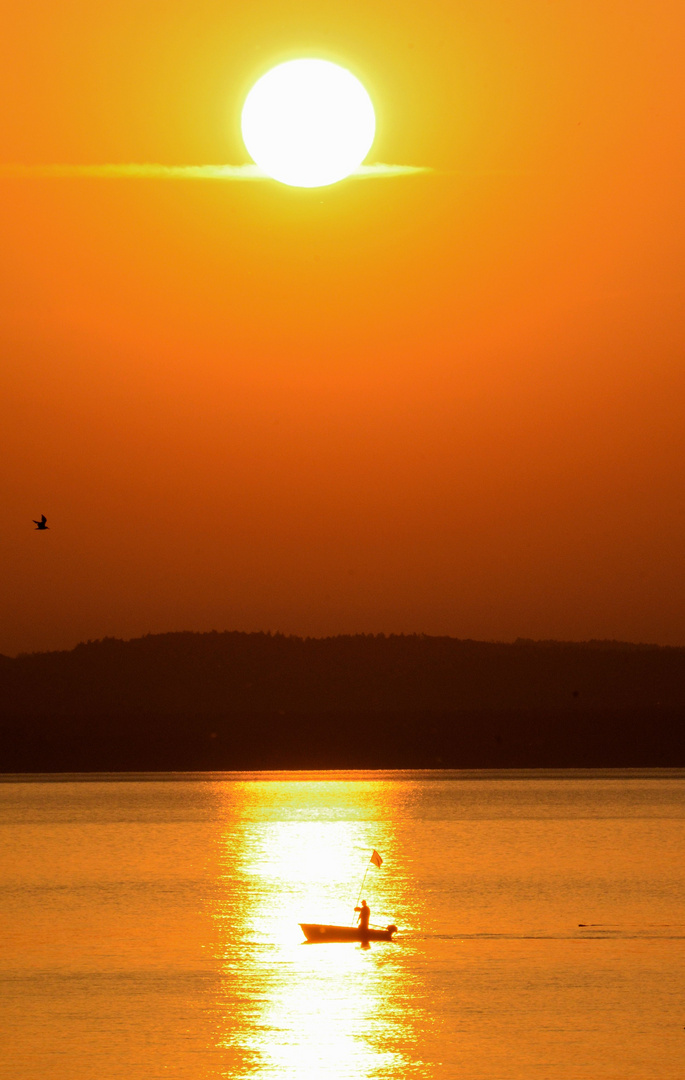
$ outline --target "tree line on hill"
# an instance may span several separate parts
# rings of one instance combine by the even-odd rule
[[[0,657],[0,772],[200,769],[598,767],[685,766],[685,649],[606,642],[573,643],[517,641],[513,645],[417,635],[354,635],[316,639],[261,633],[155,634],[130,641],[111,639],[84,643],[69,651]]]

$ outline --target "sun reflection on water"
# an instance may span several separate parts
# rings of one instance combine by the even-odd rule
[[[364,891],[372,910],[372,922],[397,921],[399,877],[392,874],[394,841],[391,789],[382,783],[274,781],[216,785],[225,823],[221,833],[217,890],[211,907],[227,1005],[232,1005],[218,1021],[217,1048],[226,1054],[232,1076],[364,1077],[399,1075],[407,1065],[404,984],[396,954],[400,944],[374,943],[368,950],[355,943],[305,946],[299,922],[352,923],[361,879],[374,846],[388,853],[383,868],[370,867]]]

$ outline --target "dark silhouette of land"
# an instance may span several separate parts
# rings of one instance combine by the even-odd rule
[[[570,643],[519,641],[510,645],[424,636],[343,636],[320,639],[229,632],[164,634],[127,641],[110,639],[82,644],[71,651],[0,657],[0,772],[40,771],[354,768],[685,767],[685,649],[606,642]]]

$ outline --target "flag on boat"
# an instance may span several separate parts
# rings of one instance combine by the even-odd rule
[[[383,861],[379,853],[374,849],[373,850],[372,855],[370,861],[380,869]]]

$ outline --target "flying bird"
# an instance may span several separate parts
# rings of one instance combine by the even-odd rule
[[[38,530],[47,530],[48,528],[46,521],[46,516],[43,514],[40,521],[33,519],[35,525]]]

